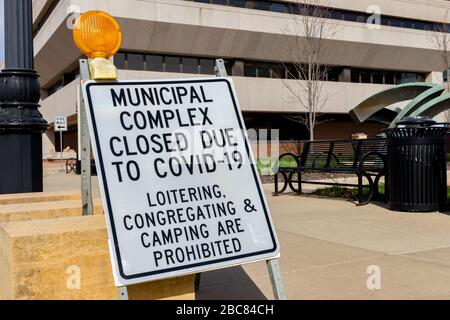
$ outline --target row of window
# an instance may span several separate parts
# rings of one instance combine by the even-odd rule
[[[131,53],[119,52],[114,59],[117,69],[181,73],[204,74],[214,74],[214,70],[215,60],[206,58],[184,57],[177,56]],[[399,84],[409,82],[421,82],[425,80],[425,74],[421,73],[377,70],[349,68],[334,66],[327,69],[323,74],[323,81],[336,81],[362,83],[387,84]],[[305,78],[301,75],[307,73],[304,68],[299,68],[292,64],[286,64],[265,62],[249,61],[233,61],[229,60],[225,62],[229,76],[238,76],[267,78],[300,79]],[[237,74],[233,73],[233,63],[243,63],[243,74]],[[350,75],[347,77],[341,74],[346,70],[350,70]]]
[[[164,55],[143,54],[135,53],[126,53],[120,52],[114,56],[114,63],[118,69],[151,71],[180,73],[207,74],[214,74],[215,63],[215,59],[188,57],[184,57]]]
[[[262,0],[184,0],[201,3],[222,5],[275,12],[295,14],[303,14],[300,6],[296,4],[276,1]],[[381,16],[381,25],[405,28],[423,30],[437,30],[438,25],[434,22],[419,20],[414,20],[389,16]],[[326,10],[326,17],[330,19],[340,20],[354,22],[367,23],[368,20],[372,15],[368,13],[331,8]]]
[[[362,83],[385,84],[400,84],[414,82],[421,82],[425,81],[425,73],[407,72],[389,71],[385,71],[366,69],[351,69],[351,82],[356,83]]]
[[[302,66],[298,65],[290,64],[273,63],[261,62],[244,61],[244,76],[247,77],[279,78],[284,79],[306,79],[305,75],[308,74],[306,66]],[[322,68],[319,75],[316,73],[321,80],[326,81],[339,81],[339,77],[342,72],[344,68],[342,67],[327,67],[326,69]]]
[[[360,83],[383,84],[387,84],[392,85],[413,82],[422,82],[426,79],[424,73],[394,71],[363,69],[347,68],[350,72],[350,78],[346,77],[343,73],[346,68],[337,66],[328,68],[326,71],[322,70],[318,76],[322,81],[334,81]],[[303,76],[308,73],[306,67],[300,67],[288,64],[284,65],[272,63],[244,62],[244,76],[249,77],[283,78],[286,79],[303,79],[307,77]]]
[[[207,58],[184,57],[179,56],[131,53],[119,52],[114,58],[114,63],[118,69],[123,70],[151,71],[177,73],[183,73],[215,75],[215,59]],[[422,82],[426,79],[424,73],[350,68],[346,68],[338,66],[331,66],[324,72],[322,77],[324,81],[335,81],[361,83],[384,84],[400,84],[410,82]],[[286,64],[265,62],[249,61],[237,61],[227,60],[225,63],[227,71],[230,76],[238,76],[268,78],[289,79],[304,79],[302,75],[307,73],[304,68],[300,68],[292,64]],[[77,68],[71,72],[64,74],[62,78],[47,89],[48,97],[78,77],[79,73],[79,69]],[[233,66],[236,62],[242,64],[240,73],[233,72]]]

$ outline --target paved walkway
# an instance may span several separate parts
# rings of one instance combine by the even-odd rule
[[[361,207],[357,207],[349,201],[318,198],[310,196],[287,195],[278,197],[271,197],[272,186],[266,185],[265,187],[282,250],[281,266],[286,290],[290,299],[450,299],[450,216],[437,213],[419,214],[393,213],[376,204]],[[256,263],[240,267],[205,273],[197,297],[201,299],[269,299],[273,298],[265,263]],[[79,186],[79,177],[72,175],[60,175],[48,174],[45,179],[45,190],[73,190]],[[367,282],[371,265],[381,270],[381,290],[368,290]],[[97,181],[93,179],[95,195],[99,195]]]

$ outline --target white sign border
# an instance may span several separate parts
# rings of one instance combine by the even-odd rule
[[[116,276],[116,272],[113,272],[116,286],[121,286],[159,280],[192,274],[192,271],[187,271],[174,276],[167,273],[205,266],[252,257],[265,256],[252,261],[231,263],[229,266],[212,266],[209,269],[197,271],[201,272],[226,268],[234,266],[280,258],[280,248],[273,223],[269,212],[269,208],[256,167],[253,154],[249,145],[248,136],[244,139],[247,156],[251,163],[251,167],[260,200],[263,206],[264,214],[268,227],[273,245],[272,249],[254,253],[187,265],[132,275],[125,275],[121,261],[121,257],[112,208],[102,155],[99,140],[90,91],[90,87],[101,86],[126,85],[152,85],[197,83],[220,82],[225,82],[228,87],[240,130],[245,133],[246,128],[240,111],[240,107],[236,98],[236,94],[232,80],[225,77],[217,77],[215,78],[195,78],[175,80],[133,80],[101,82],[91,80],[83,83],[83,92],[87,114],[91,124],[89,128],[93,143],[94,154],[97,156],[96,163],[101,181],[100,186],[102,190],[104,211],[107,211],[107,224],[109,233],[114,238],[109,240],[110,250],[113,254],[113,270],[118,271],[120,277],[127,283],[123,283]],[[163,276],[150,280],[144,278],[153,277],[160,274]]]

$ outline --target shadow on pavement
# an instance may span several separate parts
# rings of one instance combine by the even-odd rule
[[[267,298],[248,275],[242,267],[234,267],[215,271],[207,272],[202,274],[200,287],[196,294],[196,300],[267,300]]]

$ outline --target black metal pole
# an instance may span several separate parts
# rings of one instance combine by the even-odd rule
[[[40,86],[37,73],[33,70],[34,66],[32,23],[32,0],[5,0],[5,68],[0,74],[0,194],[22,193],[29,192],[41,192],[43,188],[42,145],[42,134],[47,129],[48,125],[38,110],[40,97]]]

